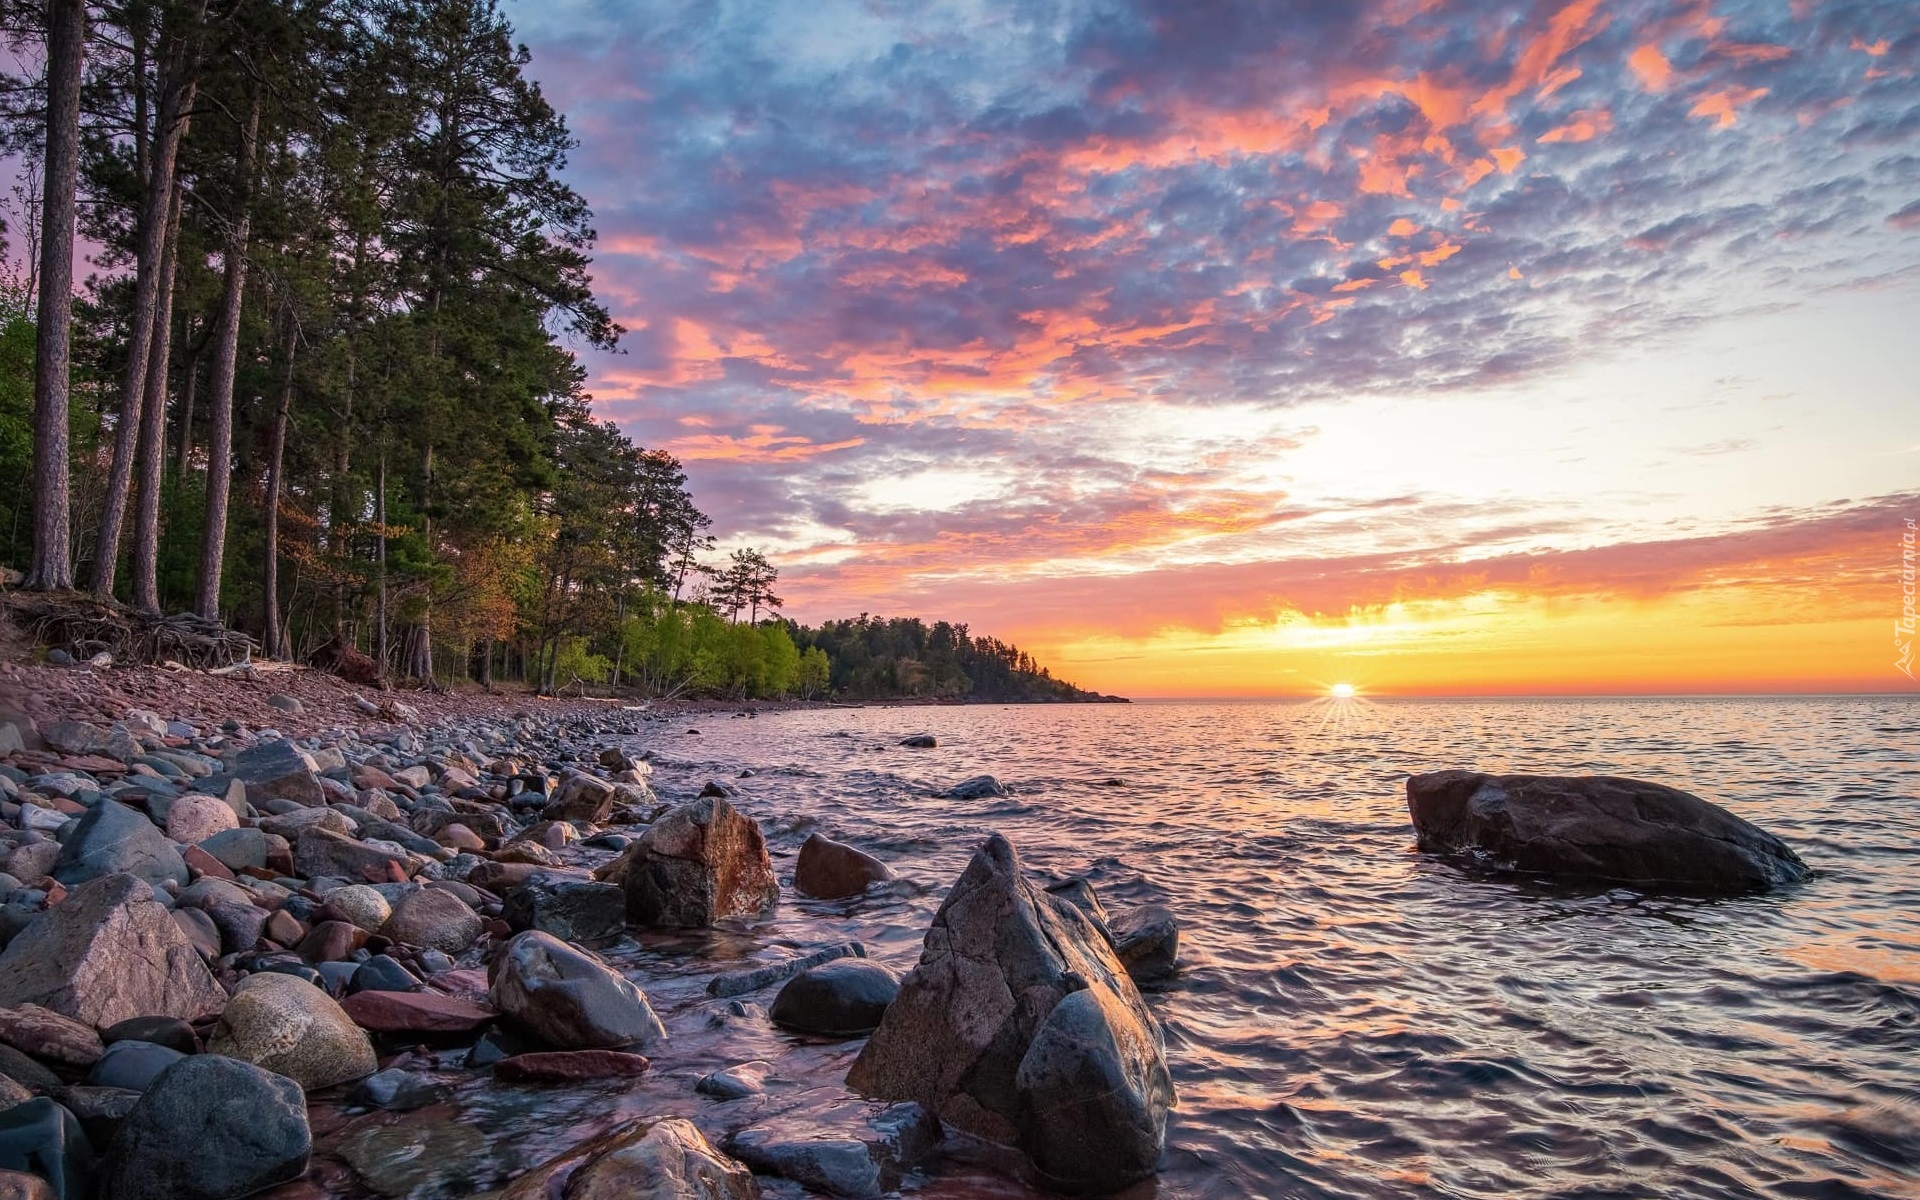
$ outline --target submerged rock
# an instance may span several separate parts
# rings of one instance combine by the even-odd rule
[[[966,779],[952,786],[940,794],[941,798],[961,800],[968,800],[1008,796],[1008,792],[1004,785],[993,775],[983,774]]]
[[[630,850],[624,876],[628,919],[638,925],[704,928],[726,918],[757,916],[775,905],[779,891],[759,826],[721,797],[706,797],[670,810],[650,826]]]
[[[1406,783],[1407,800],[1420,851],[1463,855],[1488,868],[1626,884],[1646,889],[1721,894],[1762,891],[1806,878],[1808,868],[1784,842],[1720,807],[1684,791],[1651,782],[1611,776],[1490,775],[1459,769],[1411,776]]]
[[[559,874],[535,874],[505,896],[502,917],[516,930],[534,929],[571,942],[601,941],[619,936],[625,929],[626,898],[622,888],[616,885]]]
[[[258,1066],[215,1054],[185,1058],[162,1073],[127,1115],[105,1158],[100,1194],[112,1197],[139,1197],[143,1200],[222,1200],[247,1196],[304,1175],[312,1145],[305,1100],[296,1082]]]
[[[1174,1097],[1160,1030],[1102,932],[1082,910],[1025,879],[1013,846],[996,833],[979,849],[934,918],[922,957],[846,1077],[849,1087],[874,1098],[917,1101],[963,1132],[1023,1149],[1050,1184],[1072,1191],[1111,1191],[1152,1173],[1164,1142],[1166,1115]]]
[[[857,1200],[874,1200],[898,1191],[907,1172],[933,1157],[943,1136],[939,1121],[921,1105],[909,1102],[890,1106],[876,1115],[840,1108],[823,1114],[777,1118],[768,1124],[741,1130],[728,1141],[727,1149],[756,1171],[792,1180],[813,1192]]]
[[[688,1200],[758,1200],[760,1190],[748,1168],[716,1150],[690,1121],[679,1118],[639,1121],[566,1152],[526,1173],[500,1194],[499,1200]]]

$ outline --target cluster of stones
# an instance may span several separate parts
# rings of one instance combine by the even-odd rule
[[[606,742],[629,731],[614,718],[558,724],[522,717],[424,734],[406,725],[347,730],[301,741],[235,724],[209,731],[134,710],[111,726],[0,715],[0,1195],[239,1198],[304,1176],[312,1149],[306,1095],[351,1084],[356,1102],[402,1110],[445,1093],[394,1051],[423,1043],[469,1045],[464,1064],[510,1082],[600,1079],[642,1073],[667,1036],[644,991],[593,950],[635,926],[700,927],[763,915],[781,895],[760,828],[718,787],[676,806],[655,797],[649,764]],[[641,1121],[560,1156],[514,1184],[506,1196],[754,1196],[756,1170],[842,1196],[882,1196],[939,1145],[943,1123],[1023,1149],[1041,1180],[1082,1191],[1115,1187],[1153,1170],[1171,1097],[1159,1030],[1134,985],[1172,970],[1178,932],[1162,909],[1109,920],[1088,888],[1057,895],[1025,879],[1009,845],[995,837],[980,851],[935,920],[921,964],[903,979],[850,944],[712,981],[715,997],[780,986],[769,1011],[735,1001],[741,1011],[810,1037],[871,1038],[848,1083],[891,1108],[854,1107],[843,1135],[756,1125],[714,1146],[685,1119]],[[894,877],[884,862],[817,834],[800,847],[792,887],[811,898],[850,898]],[[749,1063],[701,1079],[698,1092],[721,1102],[757,1093],[765,1067]],[[961,961],[991,964],[993,976],[954,969]],[[589,758],[555,750],[589,744]]]

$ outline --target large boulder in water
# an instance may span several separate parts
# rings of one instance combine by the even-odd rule
[[[1047,1182],[1069,1191],[1113,1191],[1152,1173],[1164,1142],[1166,1114],[1174,1099],[1160,1028],[1101,931],[1082,910],[1025,879],[1012,846],[997,833],[977,852],[934,918],[920,961],[847,1076],[849,1086],[873,1098],[919,1101],[952,1127],[1025,1150]]]
[[[725,918],[757,916],[773,906],[778,897],[778,886],[758,824],[734,808],[725,798],[708,796],[670,810],[649,827],[631,849],[624,875],[628,919],[635,924],[653,926],[706,927]]]
[[[17,1007],[31,1002],[100,1029],[140,1016],[164,1016],[193,1021],[221,1012],[228,996],[203,963],[198,952],[143,880],[117,873],[76,887],[65,900],[34,919],[0,954],[0,1005]]]
[[[588,951],[573,947],[545,933],[529,930],[509,940],[491,967],[490,995],[497,1009],[546,1044],[561,1049],[606,1049],[635,1045],[648,1046],[666,1036],[643,991]]]
[[[801,846],[796,862],[794,877],[795,891],[824,900],[860,895],[870,884],[895,878],[891,869],[877,859],[853,847],[813,832]]]
[[[1460,769],[1411,776],[1405,788],[1420,851],[1462,855],[1487,868],[1625,884],[1646,889],[1715,894],[1761,891],[1804,879],[1808,868],[1779,838],[1690,793],[1650,782],[1610,776],[1491,775]]]

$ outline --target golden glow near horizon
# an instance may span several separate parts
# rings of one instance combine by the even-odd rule
[[[1330,695],[1336,699],[1353,699],[1356,694],[1356,688],[1351,683],[1334,683],[1330,689]]]

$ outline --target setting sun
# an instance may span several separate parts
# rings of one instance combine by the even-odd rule
[[[1346,699],[1354,697],[1357,693],[1353,684],[1343,682],[1333,684],[1330,689],[1330,694],[1337,699]]]

